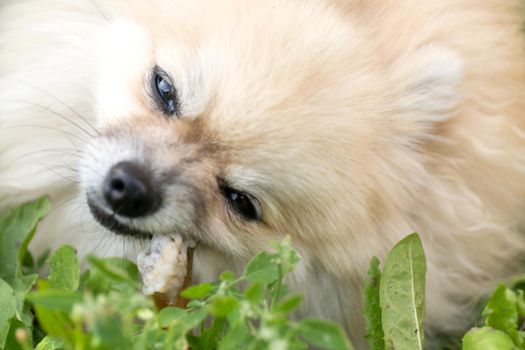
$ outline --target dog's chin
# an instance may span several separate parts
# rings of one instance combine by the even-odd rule
[[[118,221],[118,220],[114,215],[106,213],[106,212],[90,200],[88,200],[88,205],[91,212],[93,216],[99,224],[106,228],[115,234],[141,240],[149,240],[154,236],[150,233],[146,232],[133,228]]]

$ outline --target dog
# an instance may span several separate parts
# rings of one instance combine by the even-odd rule
[[[521,0],[423,0],[315,0],[125,1],[7,0],[0,7],[0,209],[49,193],[56,207],[41,226],[32,247],[35,254],[64,243],[74,244],[82,255],[90,253],[136,255],[136,250],[153,235],[177,234],[199,242],[195,252],[194,280],[213,281],[224,269],[239,272],[250,257],[289,234],[302,260],[287,282],[291,289],[306,295],[299,314],[331,319],[341,324],[357,348],[366,348],[362,292],[369,261],[375,255],[383,261],[390,249],[407,234],[419,232],[427,255],[426,320],[428,347],[438,344],[441,335],[461,334],[475,319],[474,305],[501,280],[519,270],[525,247],[523,228],[525,208],[525,48],[522,28],[524,5]]]

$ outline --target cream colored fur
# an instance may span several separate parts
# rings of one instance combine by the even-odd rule
[[[153,221],[131,223],[158,234],[190,227],[190,233],[204,242],[196,253],[196,277],[201,280],[214,279],[222,269],[239,270],[250,255],[289,233],[303,260],[288,283],[307,295],[302,312],[341,322],[358,348],[365,348],[361,291],[369,260],[373,255],[382,259],[397,241],[415,230],[420,233],[428,259],[427,302],[428,337],[459,331],[473,320],[472,307],[499,280],[519,269],[525,246],[522,227],[525,216],[525,47],[521,29],[523,10],[521,0],[420,0],[154,1],[74,2],[63,0],[3,2],[0,6],[0,209],[48,192],[57,206],[41,228],[33,246],[35,252],[67,242],[78,246],[81,253],[134,254],[135,242],[119,240],[90,219],[83,191],[98,185],[111,164],[132,157],[147,161],[158,173],[180,167],[185,156],[198,160],[182,172],[205,200],[203,213],[185,205],[193,194],[171,186],[168,207]],[[168,120],[152,109],[145,77],[156,63],[172,74],[182,102],[182,120]],[[245,223],[228,215],[215,186],[215,176],[221,176],[257,197],[262,206],[264,224]],[[94,123],[103,136],[94,138],[96,131],[85,122]],[[201,214],[199,228],[189,224]]]

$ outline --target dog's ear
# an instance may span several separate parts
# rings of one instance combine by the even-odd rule
[[[443,122],[454,116],[456,110],[462,98],[461,84],[463,80],[464,72],[463,59],[457,54],[448,48],[437,46],[428,46],[419,49],[414,53],[403,58],[396,68],[394,79],[401,83],[400,97],[396,106],[405,119],[412,127],[416,127],[416,132],[421,132],[421,128],[426,129],[432,128],[437,123]]]

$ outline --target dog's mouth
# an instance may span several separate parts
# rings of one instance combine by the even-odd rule
[[[93,216],[102,226],[119,235],[123,235],[137,239],[148,240],[148,247],[137,256],[137,264],[144,284],[142,289],[146,295],[153,295],[157,306],[162,307],[173,305],[180,307],[185,307],[188,301],[179,296],[179,291],[191,286],[193,259],[193,254],[196,244],[193,240],[186,241],[179,235],[170,236],[164,235],[154,235],[131,227],[119,221],[114,214],[108,213],[93,201],[88,199],[88,205]]]
[[[143,240],[151,240],[153,236],[151,233],[145,232],[129,226],[121,222],[112,214],[106,212],[92,201],[88,199],[88,205],[91,212],[93,216],[99,224],[116,234],[130,237]]]

